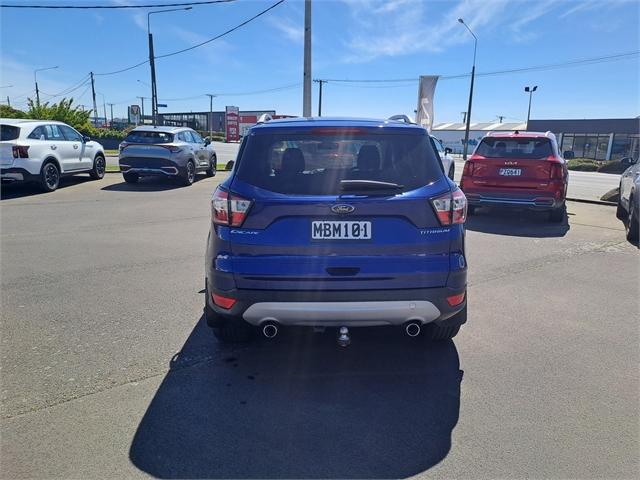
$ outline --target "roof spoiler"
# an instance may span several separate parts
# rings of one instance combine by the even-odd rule
[[[272,116],[270,114],[266,113],[260,116],[257,121],[257,124],[260,124],[268,122],[272,120]]]
[[[411,120],[411,118],[406,115],[402,114],[398,114],[400,115],[394,115],[388,118],[388,120],[393,121],[397,121],[410,124],[415,124],[415,122]]]

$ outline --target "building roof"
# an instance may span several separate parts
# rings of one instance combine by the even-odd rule
[[[516,123],[485,122],[484,122],[479,123],[470,123],[470,130],[477,131],[513,131],[517,130],[522,131],[526,130],[527,125],[526,122]],[[460,130],[464,131],[466,127],[466,123],[442,123],[433,126],[432,131],[451,131]]]

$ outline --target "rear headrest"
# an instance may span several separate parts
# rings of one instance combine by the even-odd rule
[[[363,145],[359,150],[357,162],[357,166],[359,170],[380,170],[380,160],[381,160],[379,151],[377,147],[373,145]]]
[[[304,171],[305,167],[305,162],[304,157],[302,151],[298,148],[287,148],[284,152],[282,158],[282,166],[281,171],[284,173],[300,173]]]

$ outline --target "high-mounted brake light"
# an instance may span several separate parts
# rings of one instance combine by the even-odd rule
[[[28,152],[29,146],[20,146],[14,145],[13,147],[12,145],[12,150],[13,158],[28,158]]]
[[[212,199],[212,221],[217,224],[238,227],[242,225],[253,202],[235,194],[226,191],[218,187],[214,193]]]
[[[430,200],[441,224],[442,225],[460,224],[465,222],[467,213],[467,202],[465,194],[459,189],[452,191]]]
[[[367,129],[357,128],[338,128],[330,127],[332,128],[322,127],[318,127],[311,130],[311,134],[316,135],[341,135],[345,136],[354,135],[359,135],[367,133]]]

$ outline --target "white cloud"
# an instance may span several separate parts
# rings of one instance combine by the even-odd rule
[[[268,17],[268,22],[288,39],[296,43],[302,44],[304,40],[304,27],[301,21],[297,23],[290,19],[283,17]]]

